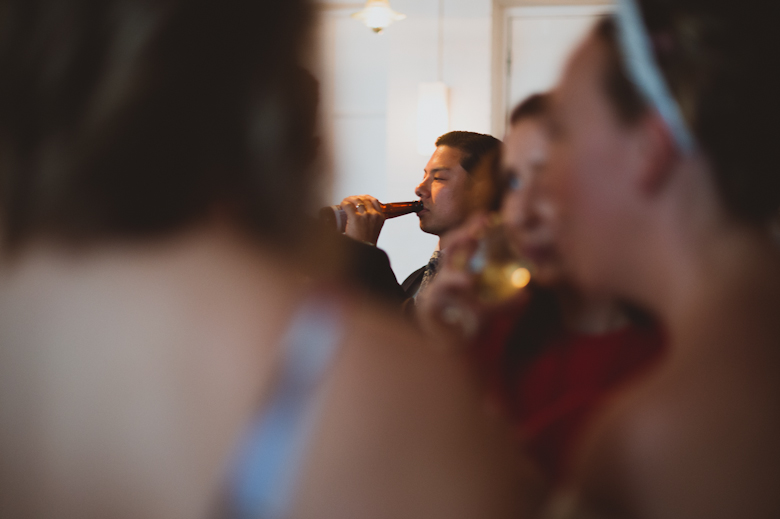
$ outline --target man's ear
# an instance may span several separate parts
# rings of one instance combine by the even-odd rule
[[[660,116],[655,113],[649,113],[638,123],[637,132],[637,160],[640,162],[636,179],[641,190],[648,194],[654,193],[663,187],[666,183],[673,171],[673,166],[679,155],[670,131]]]

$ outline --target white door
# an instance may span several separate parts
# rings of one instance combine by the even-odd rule
[[[612,7],[608,5],[596,5],[592,6],[566,6],[520,7],[511,8],[506,10],[507,24],[508,62],[506,96],[506,111],[510,112],[521,101],[532,94],[546,91],[555,86],[572,51],[594,26],[598,19],[611,11]]]

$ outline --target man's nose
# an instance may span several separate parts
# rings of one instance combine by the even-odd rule
[[[421,198],[426,198],[430,196],[430,191],[425,180],[416,187],[415,191],[415,195]]]

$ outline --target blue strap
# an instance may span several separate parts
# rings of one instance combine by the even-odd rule
[[[689,154],[695,151],[696,145],[695,139],[690,131],[677,102],[670,92],[663,75],[655,59],[650,38],[643,22],[641,12],[636,0],[618,0],[618,8],[616,14],[619,41],[625,66],[629,75],[647,102],[659,113],[672,135],[679,150],[684,153]]]
[[[279,380],[271,400],[262,413],[250,426],[246,437],[238,450],[230,483],[230,506],[233,516],[239,519],[282,519],[289,514],[296,483],[302,464],[310,433],[316,421],[316,390],[333,360],[342,336],[341,321],[337,305],[323,299],[307,301],[295,315],[282,344],[284,355]]]

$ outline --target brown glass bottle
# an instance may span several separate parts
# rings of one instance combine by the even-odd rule
[[[405,202],[399,202],[384,204],[380,204],[383,215],[388,219],[412,213],[417,213],[423,209],[423,202],[419,201]]]
[[[419,212],[423,209],[423,204],[420,200],[409,202],[400,202],[380,204],[383,215],[388,219],[398,217],[407,214]],[[324,221],[328,226],[335,227],[340,232],[346,231],[347,217],[346,213],[340,206],[336,205],[322,208],[319,214],[320,220]]]

